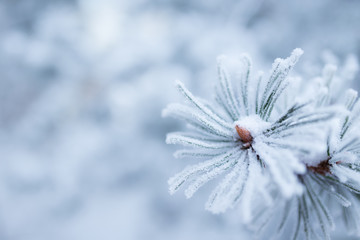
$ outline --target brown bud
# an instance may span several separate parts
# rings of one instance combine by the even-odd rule
[[[251,143],[253,139],[253,138],[248,130],[242,127],[240,127],[237,125],[236,124],[235,128],[240,138],[243,143]]]

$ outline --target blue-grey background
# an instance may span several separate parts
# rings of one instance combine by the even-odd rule
[[[293,48],[300,47],[306,51],[296,70],[310,74],[320,74],[324,59],[340,64],[349,53],[360,57],[360,0],[302,0],[295,1],[279,0],[83,0],[0,0],[0,239],[11,240],[114,239],[251,239],[239,222],[235,210],[219,216],[204,211],[204,204],[212,186],[205,187],[189,201],[180,193],[170,197],[167,191],[167,179],[192,161],[174,159],[172,153],[176,147],[164,144],[166,132],[182,128],[182,124],[172,119],[161,119],[161,110],[167,103],[181,100],[173,86],[174,79],[181,79],[195,93],[209,98],[216,75],[216,56],[220,54],[238,55],[245,51],[251,55],[256,69],[268,71],[274,58],[288,56]],[[335,235],[341,240],[344,233],[339,229]]]

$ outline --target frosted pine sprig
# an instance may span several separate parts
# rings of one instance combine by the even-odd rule
[[[317,190],[324,193],[319,196],[320,200],[327,199],[338,204],[334,204],[341,210],[342,214],[341,218],[348,229],[348,232],[353,235],[360,236],[360,211],[359,213],[360,199],[360,134],[358,130],[360,113],[360,101],[358,98],[358,93],[352,89],[348,89],[341,97],[341,93],[332,86],[339,86],[338,82],[331,83],[335,81],[341,82],[342,78],[337,78],[333,77],[327,80],[328,92],[325,99],[328,99],[322,102],[323,105],[330,105],[336,103],[343,105],[348,112],[339,116],[338,125],[333,125],[332,131],[330,132],[327,143],[327,158],[322,161],[316,166],[309,169],[308,185],[316,185]],[[334,73],[330,76],[336,76]]]
[[[341,85],[338,83],[344,80],[340,77],[336,77],[335,72],[336,68],[327,66],[321,79],[322,87],[327,91],[320,91],[316,99],[316,106],[333,106],[337,104],[343,105],[347,111],[339,113],[336,120],[332,126],[327,139],[327,148],[325,157],[319,159],[316,164],[307,165],[307,172],[299,177],[305,189],[304,194],[287,200],[278,198],[277,211],[262,206],[259,210],[261,217],[251,223],[259,234],[268,225],[266,236],[272,235],[274,239],[278,239],[284,228],[293,228],[293,234],[291,239],[330,239],[330,233],[335,227],[335,218],[338,222],[342,221],[347,228],[349,234],[360,237],[360,134],[358,130],[360,114],[360,101],[355,90],[351,89],[346,90],[342,96],[341,92],[333,88]],[[277,216],[279,212],[284,212],[281,220]],[[278,225],[274,224],[278,219]],[[291,211],[291,209],[296,209],[296,211]]]
[[[342,86],[338,83],[344,79],[335,75],[336,68],[326,67],[324,71],[324,76],[331,76],[323,80],[324,86],[328,89],[327,94],[323,95],[321,104],[326,106],[337,104],[343,105],[348,112],[338,116],[337,124],[333,124],[327,140],[327,157],[318,163],[316,166],[308,167],[308,173],[302,177],[307,191],[307,196],[303,196],[310,200],[317,199],[317,202],[309,201],[309,209],[315,209],[316,215],[311,217],[314,219],[303,219],[303,225],[315,225],[312,223],[318,221],[324,239],[330,239],[329,230],[334,229],[334,223],[330,220],[332,216],[337,217],[336,212],[340,209],[341,215],[339,219],[343,220],[350,234],[360,236],[360,177],[360,134],[358,130],[360,113],[360,102],[358,99],[358,94],[355,90],[351,89],[346,90],[344,95],[333,86]],[[316,230],[309,227],[310,231],[305,231],[307,234],[307,239],[313,239],[310,237],[315,236]],[[304,208],[304,202],[299,207]]]
[[[251,60],[247,56],[243,56],[239,65],[241,72],[240,77],[232,78],[224,66],[224,57],[219,57],[218,64],[219,84],[216,90],[216,101],[210,103],[195,97],[180,81],[176,82],[176,86],[186,99],[189,105],[177,104],[170,104],[163,112],[163,116],[172,116],[186,121],[190,127],[191,132],[180,132],[168,134],[166,142],[170,144],[178,144],[192,148],[176,151],[175,157],[191,157],[205,159],[205,161],[189,166],[169,180],[169,187],[171,195],[186,183],[189,183],[184,194],[189,198],[203,185],[222,174],[226,175],[210,196],[206,205],[207,209],[215,213],[222,212],[239,204],[242,210],[243,219],[247,222],[251,221],[254,207],[252,203],[254,199],[262,198],[267,206],[271,204],[273,192],[280,192],[282,197],[289,198],[303,194],[305,186],[298,177],[306,173],[307,159],[313,159],[319,152],[326,150],[326,143],[323,138],[325,130],[324,124],[334,116],[334,110],[325,108],[314,109],[313,104],[288,101],[291,97],[285,97],[287,88],[290,83],[288,75],[302,54],[302,50],[296,48],[288,59],[276,59],[267,81],[260,75],[254,76],[252,72]]]

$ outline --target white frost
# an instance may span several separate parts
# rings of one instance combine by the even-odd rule
[[[236,131],[235,128],[235,126],[243,127],[244,128],[250,132],[252,137],[255,138],[265,130],[270,127],[271,124],[270,123],[263,120],[258,116],[260,115],[252,115],[239,119],[240,120],[234,122],[233,126],[234,132],[234,138],[238,140],[239,136]]]

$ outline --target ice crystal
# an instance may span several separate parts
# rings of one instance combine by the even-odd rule
[[[171,194],[175,193],[178,189],[186,183],[185,195],[189,198],[201,187],[209,181],[224,173],[224,178],[212,192],[205,207],[216,214],[222,212],[239,204],[244,222],[251,222],[254,216],[253,211],[258,209],[253,203],[260,199],[263,205],[268,206],[274,201],[274,193],[280,192],[281,198],[291,199],[295,196],[304,196],[304,182],[298,177],[306,174],[307,166],[312,164],[312,160],[322,152],[326,151],[326,141],[324,132],[330,119],[334,117],[334,109],[325,107],[315,107],[315,103],[296,101],[292,94],[287,92],[287,88],[291,82],[288,75],[304,51],[296,48],[288,58],[275,60],[267,80],[263,79],[262,74],[254,75],[250,58],[245,55],[241,57],[239,65],[240,73],[235,78],[230,74],[224,65],[225,56],[219,57],[218,62],[219,83],[216,89],[215,102],[208,102],[194,96],[181,82],[177,81],[175,85],[186,99],[189,104],[170,104],[163,112],[163,116],[172,116],[186,121],[190,128],[190,132],[177,132],[168,134],[166,140],[167,144],[180,144],[188,148],[176,152],[175,157],[191,157],[204,159],[204,161],[187,167],[182,171],[169,179],[169,189]]]

